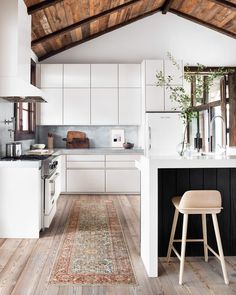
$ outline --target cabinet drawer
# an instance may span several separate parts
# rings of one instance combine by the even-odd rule
[[[106,168],[135,168],[135,162],[133,161],[127,162],[129,161],[124,162],[118,161],[113,161],[109,162],[106,162]]]
[[[105,190],[105,177],[104,170],[82,169],[80,170],[67,170],[67,192],[75,192],[73,193],[80,192],[104,192]]]
[[[74,161],[84,161],[86,162],[91,161],[105,161],[105,156],[103,155],[67,155],[67,162]]]
[[[138,160],[140,159],[140,155],[135,155],[131,154],[133,155],[106,155],[106,161],[129,161],[129,162],[133,161]]]
[[[137,170],[133,170],[123,169],[121,170],[106,170],[106,192],[110,192],[110,193],[114,192],[118,192],[123,193],[121,192],[132,193],[139,193],[140,191],[140,172]]]
[[[77,162],[73,161],[75,162],[67,162],[67,168],[71,169],[75,169],[78,168],[76,169],[88,168],[103,169],[105,168],[105,164],[104,160],[103,162],[96,161],[90,162],[80,161],[82,162]]]

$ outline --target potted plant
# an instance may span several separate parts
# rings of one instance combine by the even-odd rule
[[[156,85],[158,87],[165,87],[170,89],[170,99],[177,102],[179,111],[185,127],[184,129],[183,140],[181,143],[180,155],[183,156],[186,145],[189,145],[187,134],[188,127],[192,120],[197,117],[197,111],[193,107],[193,99],[196,103],[201,101],[203,94],[204,90],[208,92],[213,84],[214,80],[219,77],[223,77],[226,73],[230,73],[224,67],[220,67],[213,71],[212,70],[208,71],[205,81],[202,74],[206,68],[204,65],[197,63],[196,71],[193,73],[188,65],[185,68],[184,74],[183,78],[189,83],[195,82],[194,92],[190,93],[182,86],[171,86],[172,76],[165,77],[162,71],[157,72],[156,76],[157,80]],[[177,69],[180,69],[180,66],[173,56],[168,51],[167,56],[168,58]],[[176,108],[172,109],[176,111]]]

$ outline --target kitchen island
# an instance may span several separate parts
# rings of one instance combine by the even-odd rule
[[[148,276],[153,277],[158,277],[158,257],[162,256],[166,256],[167,247],[173,215],[174,210],[171,202],[171,198],[176,195],[181,195],[186,191],[190,189],[217,189],[221,192],[223,205],[224,208],[219,216],[219,220],[224,249],[226,255],[235,255],[236,247],[236,222],[234,216],[236,208],[236,156],[196,157],[186,158],[170,156],[158,157],[148,157],[142,156],[136,165],[141,171],[141,254]],[[194,225],[190,225],[188,234],[201,235],[201,226],[198,230],[198,222]],[[192,256],[199,255],[199,250],[203,251],[199,245],[195,247],[191,245],[191,250],[189,254]],[[209,240],[214,243],[214,238],[210,236]],[[180,229],[180,227],[177,231],[177,236]]]

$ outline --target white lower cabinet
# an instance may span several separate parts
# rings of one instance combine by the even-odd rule
[[[106,192],[110,192],[131,193],[139,193],[140,191],[140,172],[136,169],[128,169],[122,170],[124,169],[119,169],[115,170],[106,170]]]
[[[68,169],[67,172],[67,192],[72,193],[92,192],[97,193],[104,192],[105,190],[105,178],[104,169]]]
[[[66,192],[69,193],[133,193],[137,194],[140,193],[140,174],[139,170],[135,168],[135,160],[139,159],[140,155],[116,155],[70,155],[66,156],[67,160],[66,165]]]

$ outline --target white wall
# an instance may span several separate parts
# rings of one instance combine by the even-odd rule
[[[232,38],[187,20],[170,13],[163,15],[157,12],[156,14],[109,33],[90,41],[58,54],[42,62],[45,63],[82,63],[125,62],[141,62],[141,60],[148,58],[165,58],[168,50],[177,58],[183,59],[187,63],[194,64],[197,62],[211,66],[236,66],[236,40]]]

